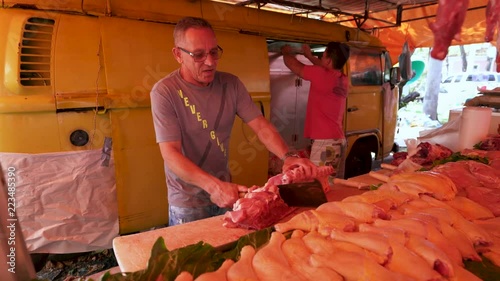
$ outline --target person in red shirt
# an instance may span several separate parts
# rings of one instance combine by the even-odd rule
[[[284,57],[285,65],[294,73],[300,77],[311,82],[308,99],[304,130],[304,137],[311,139],[312,143],[310,160],[318,166],[329,165],[333,166],[335,170],[335,177],[344,178],[345,157],[347,145],[343,127],[343,119],[345,111],[346,99],[348,92],[348,77],[344,74],[342,70],[349,56],[349,47],[344,44],[336,42],[329,42],[321,58],[315,57],[312,53],[309,45],[305,44],[302,47],[303,55],[310,60],[313,65],[305,65],[297,59],[291,45],[284,45],[281,50]]]

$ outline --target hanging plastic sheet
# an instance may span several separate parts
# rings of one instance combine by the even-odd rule
[[[87,150],[85,151],[34,154],[8,153],[0,153],[0,162],[5,172],[14,170],[16,211],[28,249],[31,253],[73,253],[112,248],[112,239],[119,234],[118,210],[113,158],[109,159],[107,167],[101,150]]]
[[[400,54],[399,59],[399,63],[401,71],[401,76],[402,80],[407,81],[411,80],[413,76],[411,58],[411,54],[407,40],[403,45],[402,53]]]

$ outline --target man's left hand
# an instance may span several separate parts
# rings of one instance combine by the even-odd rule
[[[317,166],[308,159],[306,158],[286,157],[288,158],[285,158],[282,170],[284,172],[301,166],[305,174],[304,175],[308,178],[316,178],[317,176]]]

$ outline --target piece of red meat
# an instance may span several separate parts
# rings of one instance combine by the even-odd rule
[[[407,158],[408,154],[407,152],[395,152],[397,153],[393,153],[393,159],[390,164],[396,166],[398,166]]]
[[[500,188],[490,188],[478,186],[470,186],[466,188],[467,197],[473,201],[487,208],[496,216],[500,216]]]
[[[431,57],[438,60],[443,60],[447,55],[449,46],[450,46],[453,39],[459,40],[460,36],[461,28],[464,22],[469,3],[469,0],[438,0],[438,8],[436,16],[436,21],[428,24],[434,35],[434,43],[431,52]]]
[[[485,42],[489,42],[493,40],[493,38],[494,34],[497,29],[499,24],[500,6],[500,0],[489,0],[486,9],[486,25],[485,38]]]
[[[263,187],[259,187],[255,186],[249,189],[249,191],[244,197],[237,200],[233,207],[233,210],[226,212],[223,219],[224,221],[223,226],[233,228],[238,227],[258,230],[268,227],[278,222],[287,215],[294,209],[289,207],[282,199],[279,194],[279,189],[278,185],[310,181],[314,179],[306,177],[304,170],[300,166],[277,175],[270,178]],[[334,169],[330,166],[317,167],[317,178],[324,178],[333,173]]]
[[[413,162],[423,166],[432,164],[434,161],[446,158],[453,154],[452,150],[442,145],[438,144],[432,144],[428,142],[421,142],[417,147],[417,152],[412,156],[410,158]]]
[[[500,188],[500,171],[494,168],[489,165],[485,164],[475,161],[466,161],[469,167],[470,172],[478,179],[482,186],[493,188]]]
[[[459,193],[456,194],[460,195],[465,196],[465,191],[466,187],[471,186],[481,186],[480,181],[472,174],[466,161],[459,161],[455,162],[450,162],[440,165],[436,166],[431,170],[443,174],[449,177],[455,184]]]
[[[477,146],[478,149],[492,151],[496,151],[500,150],[500,135],[489,135],[483,140],[478,143]]]
[[[226,212],[223,219],[225,227],[235,228],[238,227],[259,230],[270,226],[280,220],[292,210],[279,196],[277,186],[269,185],[265,188],[260,188],[248,193],[244,198],[240,198],[234,205],[233,211]]]

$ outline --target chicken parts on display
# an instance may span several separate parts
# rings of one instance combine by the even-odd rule
[[[443,175],[436,176],[433,172],[415,172],[388,177],[388,182],[393,181],[399,183],[410,182],[421,187],[415,189],[425,191],[417,193],[406,190],[383,189],[367,191],[361,195],[351,196],[339,202],[328,202],[314,209],[297,214],[287,221],[275,224],[276,231],[271,234],[271,240],[260,249],[244,248],[241,253],[241,258],[227,269],[227,280],[239,280],[234,269],[240,264],[244,264],[248,267],[242,275],[250,276],[248,280],[426,280],[482,280],[464,268],[463,260],[481,260],[483,256],[487,256],[499,266],[500,221],[485,208],[466,198],[456,194],[457,190],[452,181]],[[291,238],[286,239],[285,234],[291,232]]]

